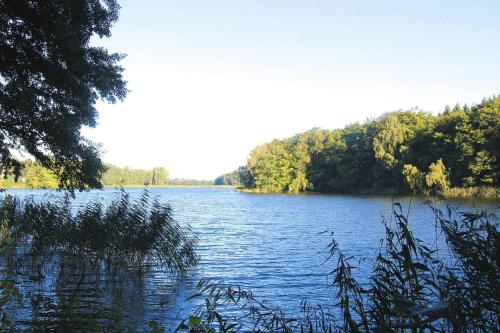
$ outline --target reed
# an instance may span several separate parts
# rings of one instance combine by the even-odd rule
[[[175,275],[185,273],[196,265],[199,259],[196,254],[197,238],[193,235],[189,226],[183,227],[173,220],[171,207],[152,198],[146,189],[137,200],[132,200],[124,190],[108,205],[98,201],[90,202],[79,208],[75,206],[70,196],[46,202],[36,202],[32,199],[22,200],[7,195],[0,203],[0,249],[2,263],[0,293],[0,331],[17,331],[16,310],[28,302],[35,313],[44,313],[41,319],[32,318],[28,326],[35,330],[48,331],[99,331],[104,321],[115,328],[123,321],[103,305],[93,304],[95,312],[79,306],[78,299],[81,293],[85,303],[84,289],[94,284],[98,293],[100,283],[111,280],[140,279],[145,271],[154,265]],[[16,286],[26,280],[41,284],[45,283],[56,292],[53,298]]]
[[[23,201],[8,195],[0,204],[0,212],[2,227],[2,245],[11,249],[10,253],[21,245],[26,246],[30,255],[34,258],[46,261],[56,255],[78,261],[96,264],[103,264],[108,271],[126,267],[137,267],[158,262],[172,272],[183,272],[196,265],[198,259],[195,252],[197,238],[191,235],[190,227],[183,228],[173,220],[171,207],[151,198],[148,191],[144,191],[139,199],[133,202],[125,191],[121,191],[119,196],[108,205],[98,201],[90,202],[75,212],[72,208],[72,201],[70,196],[47,202],[36,202],[31,199]]]
[[[495,199],[500,199],[500,189],[495,187],[480,186],[478,187],[455,187],[447,189],[442,193],[443,197],[448,198],[472,198]]]
[[[498,317],[500,302],[497,296],[498,286],[498,255],[500,240],[498,232],[498,217],[484,212],[476,213],[466,212],[455,214],[450,210],[443,212],[433,207],[437,235],[444,235],[445,248],[438,248],[437,243],[425,244],[414,236],[409,226],[408,215],[403,213],[401,205],[395,203],[392,217],[384,223],[386,232],[377,256],[371,260],[374,266],[368,283],[363,284],[356,279],[353,273],[356,269],[351,263],[354,259],[343,254],[334,238],[327,249],[327,261],[333,265],[330,275],[332,297],[335,301],[333,306],[327,307],[312,304],[304,300],[301,304],[301,311],[290,314],[264,301],[259,301],[251,292],[238,287],[210,281],[201,281],[193,298],[201,298],[203,304],[179,325],[178,331],[186,330],[190,332],[412,332],[496,332],[500,324]]]

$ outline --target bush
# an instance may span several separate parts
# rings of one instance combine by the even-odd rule
[[[425,176],[425,180],[428,188],[436,192],[442,192],[447,190],[451,186],[448,179],[448,175],[442,159],[438,159],[435,163],[431,163],[429,166],[429,172]]]

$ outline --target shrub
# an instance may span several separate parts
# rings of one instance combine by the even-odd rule
[[[437,192],[442,192],[447,190],[450,186],[446,169],[442,159],[438,159],[435,163],[431,163],[429,166],[429,172],[425,176],[425,180],[428,188]]]
[[[417,167],[410,164],[404,164],[402,173],[405,178],[405,180],[410,189],[412,193],[421,193],[424,189],[424,185],[425,177],[424,173],[420,171]]]

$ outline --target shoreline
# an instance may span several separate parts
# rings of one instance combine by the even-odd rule
[[[280,191],[268,191],[263,189],[239,187],[232,185],[175,185],[171,184],[163,185],[151,185],[128,184],[124,185],[105,185],[101,189],[150,189],[173,188],[200,189],[206,189],[210,188],[217,189],[233,189],[235,192],[251,194],[270,194],[301,195],[327,194],[336,195],[364,195],[368,196],[372,195],[381,196],[411,196],[412,194],[394,190],[378,191],[370,191],[370,190],[355,192],[333,192],[305,191],[296,193],[292,193]],[[444,195],[436,195],[443,199],[475,199],[500,201],[500,188],[481,187],[465,188],[458,187],[449,189]],[[22,186],[14,186],[6,188],[0,188],[0,193],[4,190],[58,190],[58,188],[49,187],[47,188],[33,188]],[[415,196],[426,198],[433,198],[436,196],[421,194],[415,194]]]
[[[200,188],[236,188],[236,186],[228,185],[175,185],[171,184],[167,185],[144,185],[127,184],[123,185],[106,185],[101,188],[104,189],[117,189],[122,188],[126,189],[128,188],[132,189],[141,188]],[[57,190],[59,189],[54,187],[40,188],[33,188],[22,186],[13,186],[0,189],[7,190]]]
[[[500,188],[484,187],[474,187],[468,188],[457,187],[451,188],[445,193],[436,196],[444,199],[475,199],[500,201]],[[280,191],[269,191],[255,188],[235,187],[236,192],[252,194],[287,194],[291,195],[302,194],[323,194],[346,195],[362,195],[393,196],[412,196],[411,193],[397,191],[392,189],[384,191],[370,191],[370,190],[355,192],[329,192],[307,191],[296,193],[292,193]],[[435,196],[420,193],[413,196],[428,198],[434,198]]]

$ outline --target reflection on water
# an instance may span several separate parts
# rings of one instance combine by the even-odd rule
[[[407,208],[411,199],[373,196],[315,195],[259,195],[234,192],[230,189],[207,189],[170,188],[150,190],[153,196],[173,206],[175,219],[182,225],[190,225],[199,238],[198,253],[202,259],[197,270],[184,276],[173,276],[156,266],[137,272],[110,277],[105,274],[97,274],[95,270],[85,272],[83,280],[81,271],[72,271],[69,266],[63,275],[57,274],[58,270],[48,265],[43,280],[27,270],[14,278],[25,295],[23,305],[13,313],[18,328],[38,327],[42,329],[67,328],[71,325],[103,328],[110,327],[130,327],[134,330],[142,329],[151,320],[157,321],[170,331],[174,330],[181,318],[190,313],[193,304],[186,301],[200,277],[219,280],[251,289],[257,298],[265,299],[288,310],[296,309],[303,298],[308,298],[312,303],[332,304],[333,299],[329,293],[326,278],[332,266],[324,262],[325,256],[322,252],[330,241],[328,234],[319,234],[325,230],[333,230],[343,252],[348,255],[374,257],[383,234],[382,215],[389,216],[393,200],[401,202]],[[421,199],[412,199],[410,214],[410,226],[416,236],[427,242],[435,240],[433,213]],[[78,207],[91,200],[110,202],[120,190],[108,190],[77,193],[74,206]],[[485,209],[499,211],[499,202],[471,201],[449,201],[450,206],[478,210]],[[44,201],[62,193],[42,190],[13,190],[5,192],[21,197],[31,196],[36,200]],[[361,278],[368,275],[371,269],[371,262],[363,262],[356,274]],[[132,199],[139,197],[142,189],[128,189]],[[7,266],[3,257],[2,268]]]

